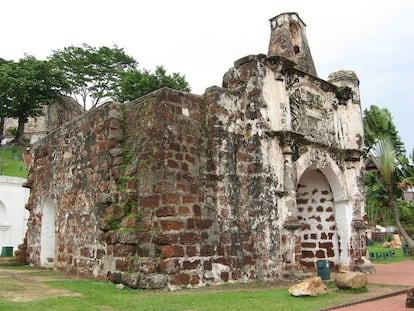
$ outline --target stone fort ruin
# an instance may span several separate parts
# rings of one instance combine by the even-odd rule
[[[33,146],[33,164],[30,170],[28,183],[31,193],[27,207],[30,213],[27,235],[28,260],[31,264],[54,268],[71,274],[106,279],[136,288],[180,288],[261,279],[288,278],[309,271],[315,271],[317,260],[328,260],[332,269],[354,269],[363,263],[366,250],[364,231],[364,199],[362,179],[362,156],[363,134],[358,78],[352,71],[341,71],[331,74],[327,81],[318,78],[306,38],[305,25],[296,13],[284,13],[271,19],[271,34],[268,54],[250,55],[236,61],[224,76],[222,87],[211,87],[201,96],[164,88],[126,104],[110,102],[90,111],[48,135]]]

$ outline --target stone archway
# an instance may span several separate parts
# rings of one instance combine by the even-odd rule
[[[55,259],[55,250],[56,246],[55,239],[55,231],[56,233],[55,224],[55,217],[56,209],[54,204],[52,200],[46,200],[43,206],[43,213],[42,218],[40,248],[40,265],[46,267],[53,267]]]
[[[316,268],[316,261],[322,259],[329,260],[332,266],[338,262],[339,250],[339,246],[335,215],[334,193],[328,180],[324,173],[313,165],[304,171],[299,180],[297,188],[297,217],[299,221],[303,226],[301,233],[301,264],[305,267],[312,270]]]

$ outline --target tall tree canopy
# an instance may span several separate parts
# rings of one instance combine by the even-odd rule
[[[96,106],[99,101],[106,97],[113,97],[120,81],[122,74],[137,67],[137,61],[125,53],[123,49],[117,47],[116,45],[111,48],[103,46],[98,48],[92,47],[84,43],[82,47],[69,46],[61,50],[55,51],[49,58],[55,68],[61,71],[69,82],[71,88],[69,94],[75,97],[80,96],[81,100],[85,109],[89,97],[92,101],[92,106]]]
[[[43,106],[47,104],[57,96],[59,92],[67,90],[68,85],[61,72],[54,70],[50,63],[46,61],[40,61],[31,56],[28,56],[16,62],[6,62],[0,66],[0,94],[1,112],[3,117],[10,117],[18,119],[18,127],[16,137],[17,142],[21,144],[23,143],[22,139],[24,131],[24,125],[28,117],[36,117],[42,110]]]
[[[74,97],[80,97],[85,109],[88,99],[92,99],[92,107],[96,106],[104,97],[110,97],[122,102],[131,100],[163,87],[168,87],[185,91],[190,91],[190,87],[184,76],[177,73],[168,76],[163,66],[157,66],[154,73],[148,70],[139,70],[137,61],[125,53],[123,49],[118,48],[116,45],[112,48],[104,47],[95,48],[85,44],[81,47],[70,46],[54,52],[49,58],[55,68],[61,71],[65,76],[71,86],[69,94]]]
[[[372,147],[380,140],[390,137],[392,143],[395,151],[397,155],[401,155],[405,154],[405,150],[404,145],[393,122],[392,116],[389,110],[385,108],[380,108],[374,105],[372,105],[369,109],[365,109],[363,118],[364,124],[365,140],[365,144],[364,146],[366,154],[368,154]]]
[[[116,91],[115,96],[116,99],[121,102],[129,101],[140,97],[153,91],[163,87],[168,87],[187,92],[191,90],[189,85],[184,76],[183,76],[178,73],[174,73],[171,75],[167,75],[166,71],[163,66],[158,66],[153,74],[147,70],[142,71],[137,69],[126,72],[122,74],[122,78]]]

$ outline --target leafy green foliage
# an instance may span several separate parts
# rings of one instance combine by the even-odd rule
[[[55,51],[49,58],[55,68],[61,71],[65,76],[71,86],[69,94],[75,97],[80,96],[85,109],[88,99],[92,98],[92,106],[97,105],[102,98],[110,97],[122,102],[132,100],[149,93],[162,87],[168,87],[179,90],[190,91],[190,87],[184,76],[177,73],[168,75],[162,66],[157,66],[154,73],[148,70],[139,70],[137,61],[133,58],[129,56],[121,49],[116,46],[111,48],[105,47],[94,48],[84,43],[82,47],[69,46],[61,50]]]
[[[21,138],[24,131],[24,125],[28,117],[34,117],[40,114],[44,105],[48,104],[51,100],[55,99],[59,92],[66,90],[68,86],[62,74],[54,69],[49,62],[38,60],[31,56],[28,56],[16,62],[6,62],[0,66],[0,112],[3,117],[10,117],[18,119],[18,127],[16,140],[22,144]]]
[[[172,75],[168,75],[163,66],[158,66],[153,74],[147,70],[132,70],[122,74],[122,79],[119,84],[119,87],[115,95],[116,99],[122,102],[133,100],[158,89],[164,87],[168,87],[183,91],[190,91],[189,85],[184,76],[174,72]]]
[[[393,122],[392,116],[389,110],[385,108],[380,108],[374,105],[372,105],[369,109],[365,109],[363,119],[364,123],[365,141],[365,153],[367,154],[371,149],[378,141],[387,137],[390,137],[395,151],[397,155],[403,155],[405,151],[404,145],[401,140]]]
[[[75,97],[78,95],[81,97],[85,110],[86,108],[86,103],[89,97],[93,100],[92,105],[95,106],[102,98],[113,96],[119,82],[120,82],[122,73],[135,69],[137,65],[136,60],[125,53],[122,48],[118,48],[116,45],[111,48],[105,46],[97,48],[85,44],[81,47],[70,46],[60,50],[55,51],[49,58],[54,67],[62,72],[71,85],[70,94]]]

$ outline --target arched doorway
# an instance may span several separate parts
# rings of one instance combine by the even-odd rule
[[[46,200],[43,206],[43,210],[41,230],[41,239],[40,243],[41,247],[40,254],[40,265],[46,267],[53,267],[55,259],[55,215],[56,209],[54,204],[52,200]]]
[[[299,180],[297,188],[297,200],[298,218],[299,222],[303,224],[303,229],[301,232],[301,264],[305,267],[312,270],[316,268],[316,261],[322,259],[329,260],[332,265],[337,262],[339,251],[337,230],[335,216],[334,195],[330,185],[325,175],[315,166],[310,166],[303,174]]]
[[[11,242],[10,237],[10,225],[8,219],[8,215],[6,207],[3,202],[0,201],[0,252],[3,246],[9,246]]]

